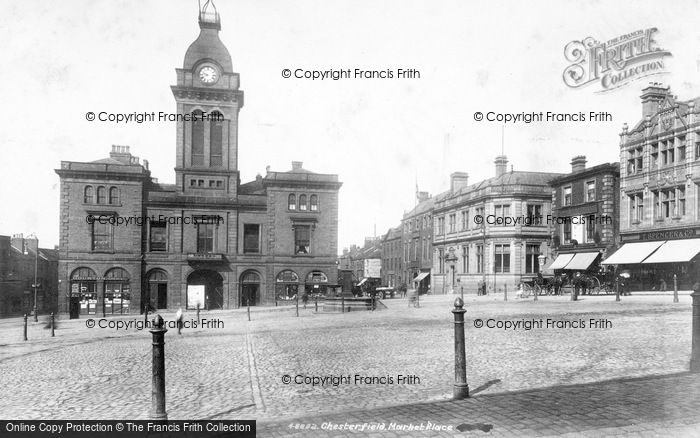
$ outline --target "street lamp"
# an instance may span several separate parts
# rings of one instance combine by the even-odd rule
[[[34,281],[32,287],[34,290],[34,305],[33,309],[34,315],[34,321],[38,323],[37,306],[37,288],[39,287],[37,279],[38,273],[38,254],[39,250],[38,245],[38,240],[34,235],[34,238],[37,242],[37,247],[35,251],[35,258]],[[26,246],[25,247],[24,255],[29,255],[29,253]]]
[[[455,271],[455,265],[457,258],[454,252],[455,251],[453,247],[449,247],[448,253],[445,257],[445,262],[449,264],[450,268],[450,280],[451,282],[450,293],[454,295]]]

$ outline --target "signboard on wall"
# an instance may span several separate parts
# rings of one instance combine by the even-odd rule
[[[377,278],[381,278],[381,259],[364,259],[364,277]]]
[[[195,309],[198,303],[200,308],[204,308],[205,298],[205,285],[187,285],[187,309]]]

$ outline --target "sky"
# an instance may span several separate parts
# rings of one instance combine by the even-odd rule
[[[339,198],[339,248],[362,243],[365,236],[378,235],[399,224],[404,212],[414,207],[416,186],[434,195],[447,190],[451,172],[468,172],[470,184],[495,175],[493,160],[503,150],[514,170],[569,172],[571,157],[585,154],[589,166],[619,160],[619,136],[623,123],[636,124],[641,117],[640,92],[651,80],[664,83],[683,101],[700,95],[700,34],[694,1],[673,1],[660,7],[658,1],[427,1],[252,0],[220,1],[215,2],[222,20],[221,40],[228,48],[246,98],[239,120],[239,165],[242,183],[253,179],[269,165],[272,170],[286,171],[294,159],[313,172],[338,174],[343,183]],[[0,106],[0,179],[0,234],[37,234],[43,248],[59,244],[59,179],[54,171],[62,161],[90,161],[107,157],[112,144],[129,145],[133,154],[149,161],[152,175],[167,184],[175,181],[175,122],[121,124],[86,121],[85,113],[176,112],[170,86],[176,82],[175,68],[181,67],[186,49],[199,35],[196,0],[129,1],[87,0],[0,2],[0,48],[6,67],[0,70],[4,104]],[[563,53],[568,42],[591,37],[602,42],[646,28],[657,28],[655,43],[673,55],[664,59],[664,73],[646,77],[602,94],[597,84],[570,89],[561,78],[569,63]],[[475,120],[474,113],[548,112],[565,113],[609,112],[613,120],[604,122],[501,123]],[[345,69],[379,70],[416,69],[421,78],[325,80],[284,78],[281,71]]]

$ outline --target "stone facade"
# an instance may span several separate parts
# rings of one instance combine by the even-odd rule
[[[396,227],[389,230],[383,238],[381,245],[382,267],[381,275],[382,277],[382,286],[398,288],[403,282],[402,272],[403,268],[402,259],[402,238],[401,227]]]
[[[431,287],[430,270],[432,266],[433,217],[434,199],[426,192],[417,192],[416,206],[404,214],[402,219],[403,265],[402,283],[406,283],[408,288],[415,288],[421,293],[427,293]],[[413,280],[417,278],[422,278],[417,283]]]
[[[341,185],[336,175],[313,173],[303,168],[301,162],[293,162],[291,171],[271,171],[241,185],[238,167],[238,115],[243,105],[243,91],[239,89],[239,74],[233,71],[230,55],[219,39],[220,21],[218,15],[200,12],[200,35],[186,52],[183,68],[176,69],[177,83],[172,89],[177,109],[175,184],[161,184],[151,176],[147,163],[132,155],[128,146],[113,146],[109,158],[88,163],[64,161],[56,171],[61,179],[61,215],[59,276],[62,280],[60,308],[73,316],[95,313],[137,313],[147,308],[234,308],[244,305],[273,305],[277,299],[289,299],[304,290],[322,292],[337,281],[338,192]]]
[[[476,293],[479,284],[484,281],[488,292],[502,292],[506,287],[512,292],[523,279],[534,277],[539,270],[538,255],[551,256],[549,229],[546,221],[528,224],[525,219],[531,216],[551,216],[551,189],[548,181],[562,174],[539,172],[507,171],[507,158],[499,155],[495,160],[497,176],[469,186],[464,177],[455,182],[454,174],[450,190],[435,196],[433,213],[435,230],[433,242],[432,289],[434,294],[455,292]],[[500,222],[506,218],[521,219],[513,223]]]

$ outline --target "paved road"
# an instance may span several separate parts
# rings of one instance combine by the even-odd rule
[[[243,311],[211,312],[202,316],[222,318],[224,328],[185,330],[181,337],[172,329],[166,334],[167,408],[170,418],[256,418],[262,423],[316,414],[358,411],[387,412],[385,406],[430,403],[437,416],[452,393],[453,363],[452,297],[437,296],[422,300],[422,308],[409,308],[405,300],[385,300],[387,311],[316,314],[309,307],[296,319],[293,308],[270,313],[256,308],[249,323]],[[574,304],[566,298],[545,297],[538,302],[472,296],[467,298],[467,356],[470,387],[479,394],[474,400],[501,393],[572,384],[584,384],[608,379],[673,373],[686,371],[690,345],[690,298],[684,295],[675,306],[667,296],[623,297],[623,303],[614,303],[614,297],[584,297]],[[150,401],[150,334],[146,331],[85,328],[85,321],[62,321],[53,340],[39,324],[30,326],[30,342],[21,342],[21,328],[6,321],[0,327],[0,373],[5,384],[0,390],[0,410],[6,418],[36,419],[63,418],[147,418]],[[477,319],[489,324],[549,319],[562,324],[585,321],[587,328],[546,328],[520,329],[474,328]],[[350,376],[350,381],[335,385],[284,384],[284,375],[314,378]],[[609,328],[590,328],[590,319],[609,321]],[[551,423],[557,422],[557,413],[543,413]],[[399,375],[417,377],[399,384]],[[355,375],[376,380],[358,382]]]

